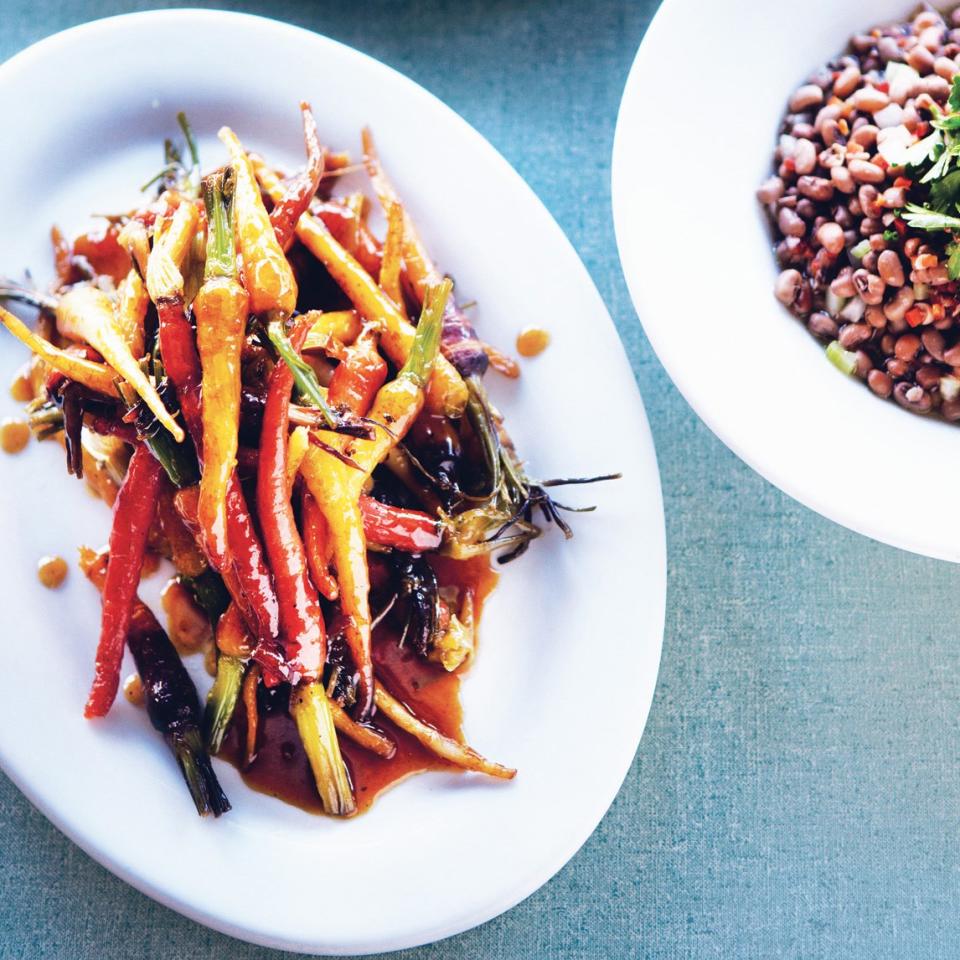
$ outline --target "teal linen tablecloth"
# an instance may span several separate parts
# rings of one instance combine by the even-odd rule
[[[629,65],[656,6],[655,0],[538,3],[528,0],[315,3],[265,0],[230,6],[295,22],[346,42],[401,70],[441,97],[491,140],[540,195],[577,247],[605,298],[628,350],[652,423],[662,471],[669,550],[669,591],[662,668],[647,731],[621,793],[595,835],[557,877],[513,911],[463,936],[404,954],[418,960],[553,958],[943,958],[960,956],[960,853],[956,839],[960,797],[960,576],[954,568],[883,547],[831,524],[791,501],[743,465],[699,422],[664,374],[641,331],[618,264],[609,205],[610,154],[617,107]],[[243,944],[194,924],[125,886],[64,838],[0,776],[0,958],[82,960],[274,960],[282,955]],[[54,31],[94,18],[157,5],[104,0],[0,0],[0,60]],[[917,477],[916,510],[953,509],[949,478]],[[706,83],[734,50],[718,50],[718,64],[676,64],[676,69],[701,69]],[[704,181],[675,188],[709,191],[709,145],[705,145]],[[690,149],[696,148],[696,104],[679,104],[690,116]],[[610,544],[620,563],[643,544]],[[624,630],[630,630],[629,598],[624,598]],[[658,189],[670,189],[669,163]],[[148,55],[145,70],[163,66]]]

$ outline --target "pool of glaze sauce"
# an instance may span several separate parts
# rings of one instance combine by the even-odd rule
[[[323,813],[309,764],[301,745],[295,723],[285,709],[260,713],[255,761],[244,770],[242,760],[246,728],[245,714],[240,708],[219,756],[236,766],[248,787],[314,813]],[[438,665],[423,660],[408,648],[400,648],[398,633],[383,624],[374,631],[373,652],[376,673],[387,689],[419,718],[447,736],[462,740],[462,710],[459,696],[462,670],[450,673]],[[340,744],[351,776],[359,814],[368,809],[380,793],[409,776],[429,770],[455,771],[459,768],[439,758],[383,716],[376,716],[372,724],[394,740],[398,748],[391,759],[380,758],[341,735]],[[497,576],[484,556],[461,562],[442,557],[429,557],[441,587],[473,588],[476,616],[480,618],[483,602],[496,584]]]

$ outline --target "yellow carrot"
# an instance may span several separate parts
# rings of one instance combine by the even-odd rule
[[[405,363],[414,342],[415,330],[392,301],[354,258],[336,241],[322,222],[307,212],[300,219],[297,229],[298,238],[323,265],[345,293],[363,318],[380,326],[382,331],[380,342],[388,357],[397,365]],[[429,410],[457,418],[462,414],[468,399],[467,387],[455,368],[441,354],[434,363],[427,403]],[[282,196],[282,186],[276,174],[258,159],[255,164],[257,178],[268,194],[275,200]]]
[[[227,489],[236,464],[241,392],[241,354],[245,336],[249,302],[247,293],[236,277],[236,257],[229,199],[225,194],[225,183],[229,191],[229,177],[221,172],[203,180],[203,187],[209,225],[204,280],[193,304],[197,325],[197,345],[202,374],[203,465],[198,506],[198,518],[208,550],[223,563],[227,556]]]
[[[346,712],[335,700],[330,699],[329,703],[335,726],[339,731],[359,745],[386,759],[392,758],[396,752],[396,744],[384,734],[372,727],[357,723]]]
[[[387,231],[383,249],[379,281],[382,289],[394,302],[403,315],[407,316],[400,281],[400,275],[403,258],[404,228],[404,211],[402,205],[392,201],[387,208]]]
[[[117,322],[126,343],[134,357],[138,359],[144,355],[144,322],[149,301],[145,285],[137,269],[131,269],[120,285],[118,292]]]
[[[315,779],[324,811],[333,816],[349,816],[355,813],[357,808],[348,773],[341,754],[331,703],[320,681],[299,684],[290,691],[290,712],[295,721]]]
[[[363,324],[356,312],[351,310],[323,312],[318,310],[309,312],[304,315],[313,321],[302,348],[303,352],[321,350],[325,352],[338,350],[353,343],[360,334]]]
[[[375,697],[377,708],[398,727],[413,736],[432,752],[444,759],[464,769],[483,773],[499,779],[514,779],[516,770],[486,759],[470,747],[443,735],[433,727],[426,724],[419,720],[401,703],[393,697],[378,682]]]
[[[408,360],[395,379],[380,388],[368,417],[387,428],[376,428],[371,439],[354,438],[334,433],[323,433],[323,443],[341,455],[337,456],[320,446],[311,446],[300,467],[310,492],[327,522],[340,591],[341,608],[347,619],[346,639],[359,675],[359,714],[361,718],[368,714],[373,700],[373,667],[371,653],[372,626],[369,599],[370,584],[366,556],[366,541],[359,499],[365,483],[393,446],[403,438],[423,408],[425,387],[438,354],[442,314],[452,286],[447,280],[438,288],[431,288]]]
[[[222,127],[218,135],[230,153],[236,175],[234,210],[236,230],[243,267],[243,280],[250,296],[251,309],[256,313],[265,313],[277,310],[290,317],[296,308],[297,287],[293,272],[279,243],[263,203],[251,161],[234,132],[229,127]]]
[[[90,361],[84,358],[78,357],[58,348],[32,331],[17,317],[0,306],[0,322],[19,340],[52,368],[70,379],[106,396],[118,398],[119,394],[114,381],[118,378],[116,373],[107,365]]]
[[[114,306],[108,296],[98,288],[90,285],[81,285],[70,288],[59,300],[56,309],[57,328],[64,337],[84,341],[100,353],[119,375],[131,385],[161,424],[181,443],[185,434],[164,405],[152,382],[145,374],[131,352],[126,340],[123,326],[118,319]]]
[[[409,214],[401,206],[403,225],[402,252],[409,276],[419,299],[422,300],[426,288],[439,282],[442,278],[420,237]],[[368,174],[384,210],[388,212],[392,206],[400,204],[399,197],[383,169],[369,128],[364,128],[361,135],[364,160]]]
[[[146,282],[149,297],[156,303],[159,299],[183,296],[184,283],[180,268],[196,232],[199,217],[195,205],[187,200],[179,204],[168,223],[160,225],[147,263]]]
[[[288,489],[292,495],[293,486],[303,460],[309,448],[309,430],[304,426],[297,426],[289,435],[287,446],[287,481]]]

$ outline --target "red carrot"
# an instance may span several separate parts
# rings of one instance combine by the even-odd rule
[[[326,657],[326,635],[318,593],[307,573],[307,557],[296,524],[287,485],[287,452],[290,398],[294,382],[293,373],[288,363],[276,363],[272,373],[264,412],[257,477],[257,505],[266,550],[274,576],[286,657],[293,670],[303,679],[314,680],[320,677]],[[293,347],[299,350],[309,328],[309,321],[301,321],[290,339]]]
[[[123,652],[134,606],[149,532],[154,517],[163,469],[145,446],[137,445],[114,505],[114,515],[109,544],[110,554],[105,581],[100,640],[97,649],[95,675],[85,710],[87,718],[106,716],[115,698],[119,684]]]
[[[377,348],[376,337],[371,328],[366,327],[355,342],[347,350],[346,356],[335,369],[328,388],[328,401],[333,407],[344,406],[353,413],[362,416],[367,413],[378,391],[385,381],[388,373],[387,365]]]
[[[308,103],[302,101],[300,105],[302,111],[304,138],[307,156],[307,164],[304,170],[288,184],[282,198],[276,204],[270,214],[270,219],[277,240],[283,249],[287,250],[293,241],[297,224],[301,216],[308,208],[317,190],[324,171],[324,152],[320,143],[316,125]]]
[[[363,496],[359,501],[364,523],[364,529],[367,541],[378,545],[392,547],[403,551],[419,553],[437,549],[442,541],[440,527],[436,519],[421,511],[404,509],[384,504],[372,498]]]
[[[238,479],[235,472],[227,489],[228,545],[229,557],[209,557],[212,566],[222,575],[249,628],[259,638],[254,657],[264,667],[264,679],[271,684],[287,678],[282,655],[278,645],[279,619],[277,600],[271,576]],[[201,385],[201,367],[192,329],[186,318],[181,298],[161,299],[158,304],[160,346],[166,371],[175,387],[195,447],[202,452]]]

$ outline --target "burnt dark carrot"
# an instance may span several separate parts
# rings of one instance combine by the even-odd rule
[[[202,741],[199,729],[200,705],[196,689],[175,648],[148,607],[135,597],[126,640],[132,654],[145,691],[146,707],[152,726],[163,735],[175,756],[199,814],[212,813],[218,817],[230,809],[230,805],[219,784]],[[80,566],[91,582],[106,596],[108,559],[84,548],[81,552]]]

